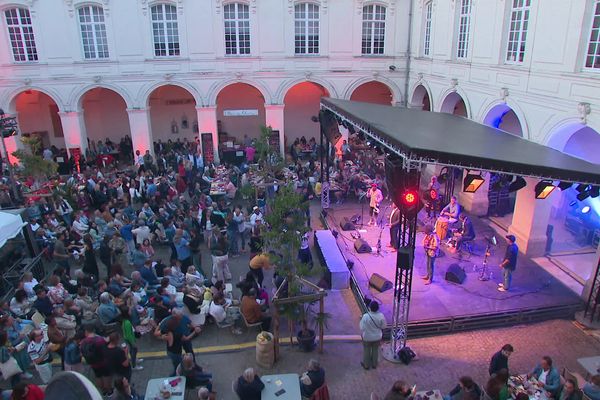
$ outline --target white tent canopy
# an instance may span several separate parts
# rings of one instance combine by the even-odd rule
[[[0,247],[4,246],[7,241],[17,236],[21,231],[22,227],[26,225],[23,221],[20,215],[14,214],[7,212],[0,212]]]

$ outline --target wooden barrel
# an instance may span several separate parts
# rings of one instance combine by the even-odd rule
[[[264,331],[257,334],[256,347],[256,362],[260,367],[269,369],[273,367],[274,361],[274,338],[272,334],[268,332]]]

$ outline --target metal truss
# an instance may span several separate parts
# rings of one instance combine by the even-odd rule
[[[600,304],[600,261],[599,259],[596,269],[591,289],[587,301],[584,313],[584,317],[590,319],[590,322],[593,322]]]

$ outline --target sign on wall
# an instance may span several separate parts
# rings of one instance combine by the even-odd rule
[[[237,116],[241,117],[250,116],[258,116],[258,109],[240,109],[238,110],[224,110],[223,113],[224,116],[232,116],[236,117]]]

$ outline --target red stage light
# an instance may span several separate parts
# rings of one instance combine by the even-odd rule
[[[416,199],[416,195],[414,192],[408,191],[404,193],[403,198],[404,203],[409,206],[415,203]]]

